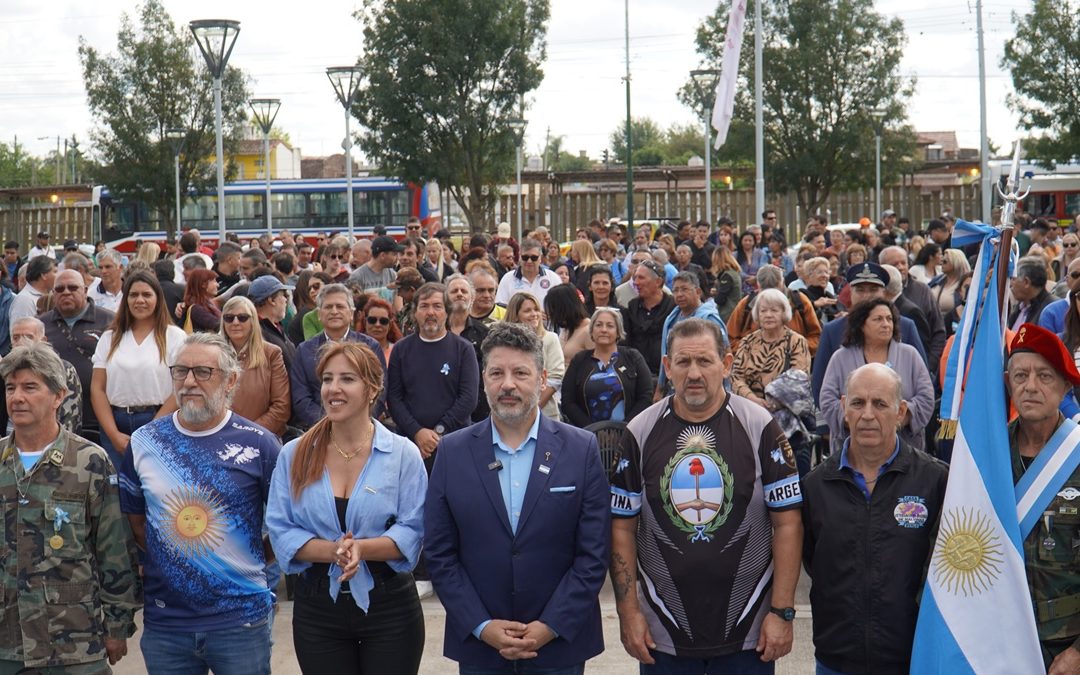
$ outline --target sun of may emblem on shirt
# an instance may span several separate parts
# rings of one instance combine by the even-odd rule
[[[163,537],[172,548],[189,558],[204,555],[218,546],[223,540],[222,536],[224,509],[221,500],[215,495],[200,487],[183,486],[170,493],[163,501],[165,512],[161,527]]]
[[[950,593],[970,596],[982,593],[991,587],[1000,575],[1004,561],[999,537],[989,517],[974,508],[953,508],[942,515],[940,530],[931,565],[935,581]]]
[[[679,436],[676,443],[676,452],[667,465],[661,478],[660,489],[665,511],[676,526],[687,534],[691,542],[710,541],[712,533],[725,523],[731,511],[734,486],[733,477],[726,463],[715,451],[715,437],[711,429],[703,426],[687,427]]]

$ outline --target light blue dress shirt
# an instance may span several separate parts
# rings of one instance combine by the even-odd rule
[[[539,424],[542,413],[537,408],[537,414],[525,440],[519,448],[510,448],[503,441],[493,421],[492,424],[492,436],[495,459],[503,465],[498,474],[502,495],[512,530],[515,534],[520,516],[536,449]],[[480,623],[472,632],[478,640],[484,628],[490,623],[490,619]]]
[[[376,420],[373,450],[352,490],[346,512],[346,524],[356,539],[386,536],[393,540],[404,557],[386,562],[396,572],[410,572],[419,559],[423,537],[423,512],[427,487],[427,476],[419,450],[410,440],[389,431]],[[345,534],[340,527],[328,473],[324,470],[321,480],[306,486],[297,499],[293,497],[290,481],[291,469],[299,439],[286,443],[280,454],[272,477],[266,516],[272,546],[283,571],[288,574],[297,574],[310,567],[312,563],[295,560],[296,552],[311,539],[338,540]],[[347,582],[356,605],[366,613],[369,606],[369,594],[375,581],[363,561],[356,574]],[[341,585],[338,579],[343,570],[331,563],[329,570],[331,597],[336,601]]]

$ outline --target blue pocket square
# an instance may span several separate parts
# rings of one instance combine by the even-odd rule
[[[570,493],[576,491],[576,486],[564,486],[562,487],[552,487],[549,491],[553,493]]]

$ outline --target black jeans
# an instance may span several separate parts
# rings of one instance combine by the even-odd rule
[[[380,579],[378,575],[371,593],[368,614],[359,609],[350,594],[340,592],[336,602],[331,599],[328,589],[329,580],[322,575],[302,574],[296,579],[293,624],[293,642],[300,668],[304,674],[359,673],[375,675],[386,673],[408,675],[417,673],[423,652],[425,633],[424,618],[412,575],[401,573]]]

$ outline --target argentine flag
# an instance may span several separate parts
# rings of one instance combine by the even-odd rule
[[[1007,433],[1002,327],[997,295],[998,264],[988,234],[977,267],[986,270],[990,282],[978,287],[987,276],[977,277],[972,290],[978,289],[976,301],[966,308],[963,329],[973,340],[950,471],[937,540],[927,574],[915,635],[911,668],[913,674],[1001,673],[1010,675],[1045,672],[1027,583]],[[966,348],[958,341],[953,350]],[[964,370],[954,375],[961,382]]]

